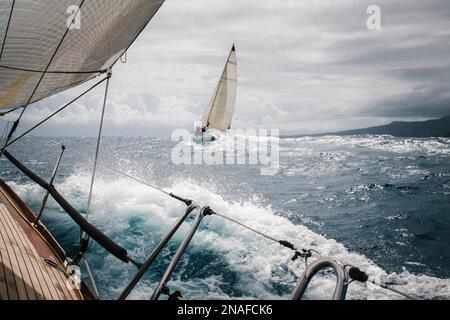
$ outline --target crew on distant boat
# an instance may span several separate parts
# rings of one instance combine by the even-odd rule
[[[220,79],[205,113],[199,125],[196,125],[193,140],[197,143],[203,143],[216,141],[219,137],[220,132],[224,132],[230,129],[234,112],[235,106],[238,79],[237,78],[237,60],[235,46],[234,43],[229,55]]]
[[[200,123],[196,125],[194,136],[194,140],[197,144],[198,143],[212,142],[217,140],[217,137],[209,131],[208,127]]]

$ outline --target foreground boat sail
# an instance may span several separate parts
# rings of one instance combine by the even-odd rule
[[[85,253],[90,239],[98,242],[110,252],[124,262],[138,264],[128,257],[127,252],[92,225],[57,192],[52,183],[48,183],[25,167],[7,151],[8,147],[25,135],[15,136],[16,131],[25,112],[36,102],[77,86],[100,76],[105,76],[92,87],[26,133],[26,135],[102,83],[106,82],[105,101],[113,67],[145,28],[164,2],[160,0],[132,0],[110,1],[84,0],[43,0],[37,1],[8,0],[0,2],[0,112],[0,116],[16,116],[16,120],[6,124],[2,138],[0,156],[12,161],[18,169],[47,191],[39,216],[35,214],[4,181],[0,180],[0,300],[76,300],[97,298],[98,293],[92,280],[91,291],[85,283],[77,283],[71,271],[83,262],[89,272]],[[77,257],[71,260],[43,224],[40,219],[50,194],[81,228],[82,234]],[[91,185],[94,186],[95,168]],[[103,134],[100,128],[99,137]],[[56,174],[56,167],[52,181]]]
[[[119,300],[126,300],[163,251],[166,259],[169,241],[176,241],[175,235],[186,222],[190,222],[189,229],[172,258],[150,298],[155,301],[163,296],[173,300],[181,298],[182,294],[169,288],[171,277],[204,219],[212,217],[234,224],[280,246],[293,260],[304,259],[307,266],[292,294],[290,299],[297,300],[302,298],[312,277],[322,269],[331,268],[335,270],[337,281],[333,299],[345,299],[348,285],[354,281],[367,282],[369,277],[363,271],[332,258],[321,257],[315,249],[303,249],[284,239],[279,239],[213,210],[208,206],[169,192],[140,179],[105,165],[105,168],[163,194],[185,207],[171,229],[152,250],[145,261],[137,261],[126,250],[89,221],[90,206],[94,192],[97,165],[102,164],[98,158],[109,85],[114,65],[133,43],[159,9],[164,1],[150,0],[128,0],[114,1],[80,0],[66,26],[67,7],[73,7],[73,0],[62,1],[46,0],[35,1],[23,0],[12,0],[0,2],[0,38],[2,42],[0,54],[0,108],[3,116],[17,112],[17,119],[6,126],[0,156],[14,166],[17,173],[23,174],[46,192],[36,215],[5,181],[0,178],[0,300],[76,300],[100,298],[87,258],[91,241],[95,242],[120,262],[136,266],[136,273],[120,294]],[[66,148],[61,145],[61,152],[49,182],[31,170],[11,153],[9,147],[70,106],[102,83],[106,84],[86,211],[83,215],[60,194],[54,183]],[[236,50],[233,46],[210,104],[202,120],[203,130],[202,143],[209,139],[203,134],[209,130],[227,131],[231,126],[235,104],[237,84],[237,69]],[[73,227],[81,231],[76,255],[70,258],[40,220],[50,196],[74,222]],[[101,76],[101,80],[24,133],[17,136],[16,131],[25,112],[36,102]],[[76,268],[82,267],[90,283],[79,282],[76,276]],[[308,258],[320,257],[308,266]],[[77,22],[80,15],[84,16],[79,27]],[[395,292],[407,298],[411,297],[397,290]],[[394,290],[382,283],[384,289]]]
[[[203,143],[216,141],[218,138],[218,132],[224,132],[231,128],[235,107],[238,80],[237,75],[237,60],[235,44],[233,45],[222,73],[213,95],[206,111],[200,122],[196,126],[193,140],[197,143]]]

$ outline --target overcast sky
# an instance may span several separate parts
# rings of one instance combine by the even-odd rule
[[[387,123],[397,120],[420,120],[441,117],[450,114],[450,0],[371,1],[353,0],[326,1],[274,0],[167,0],[150,24],[128,53],[128,63],[116,65],[112,80],[106,119],[106,135],[123,135],[168,136],[174,128],[193,128],[193,122],[201,117],[211,96],[233,42],[237,42],[239,81],[234,128],[276,128],[303,133],[309,133],[356,128]],[[39,134],[54,135],[95,135],[100,115],[102,87],[94,92],[40,130]],[[70,91],[39,103],[28,111],[23,125],[28,127],[76,92]],[[367,28],[367,7],[376,3],[381,9],[381,30],[371,31]]]

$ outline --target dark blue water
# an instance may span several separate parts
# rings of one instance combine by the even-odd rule
[[[110,166],[199,202],[280,238],[291,240],[301,247],[311,248],[361,267],[378,279],[385,280],[418,297],[450,297],[450,139],[406,139],[383,136],[361,136],[281,139],[280,170],[276,176],[261,176],[259,166],[242,165],[202,166],[174,166],[171,161],[171,151],[175,143],[163,139],[141,138],[105,138],[102,143],[101,162],[95,187],[92,222],[124,247],[137,259],[144,260],[181,212],[182,206],[161,194],[106,169]],[[184,298],[287,298],[303,268],[302,261],[290,262],[291,253],[257,236],[212,216],[206,220],[176,271],[168,287],[182,291]],[[86,208],[95,139],[86,138],[34,138],[29,138],[10,148],[11,152],[42,177],[49,178],[59,152],[59,146],[64,143],[68,148],[55,186],[83,213]],[[116,298],[135,271],[132,266],[124,266],[94,243],[90,249],[89,258],[103,298]],[[44,218],[46,224],[70,255],[74,253],[80,231],[54,202],[50,202]],[[0,160],[1,174],[34,210],[38,208],[43,193],[4,160]],[[133,298],[148,299],[182,238],[182,231],[165,251],[133,294]],[[397,298],[373,286],[352,285],[348,297],[358,299]],[[331,275],[324,274],[312,284],[309,298],[329,298],[333,285]]]

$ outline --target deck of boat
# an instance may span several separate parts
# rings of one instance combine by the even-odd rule
[[[35,229],[31,224],[34,214],[4,182],[0,180],[0,300],[82,300],[83,296],[79,290],[68,289],[68,277],[64,264],[65,254],[47,230],[42,225]]]

